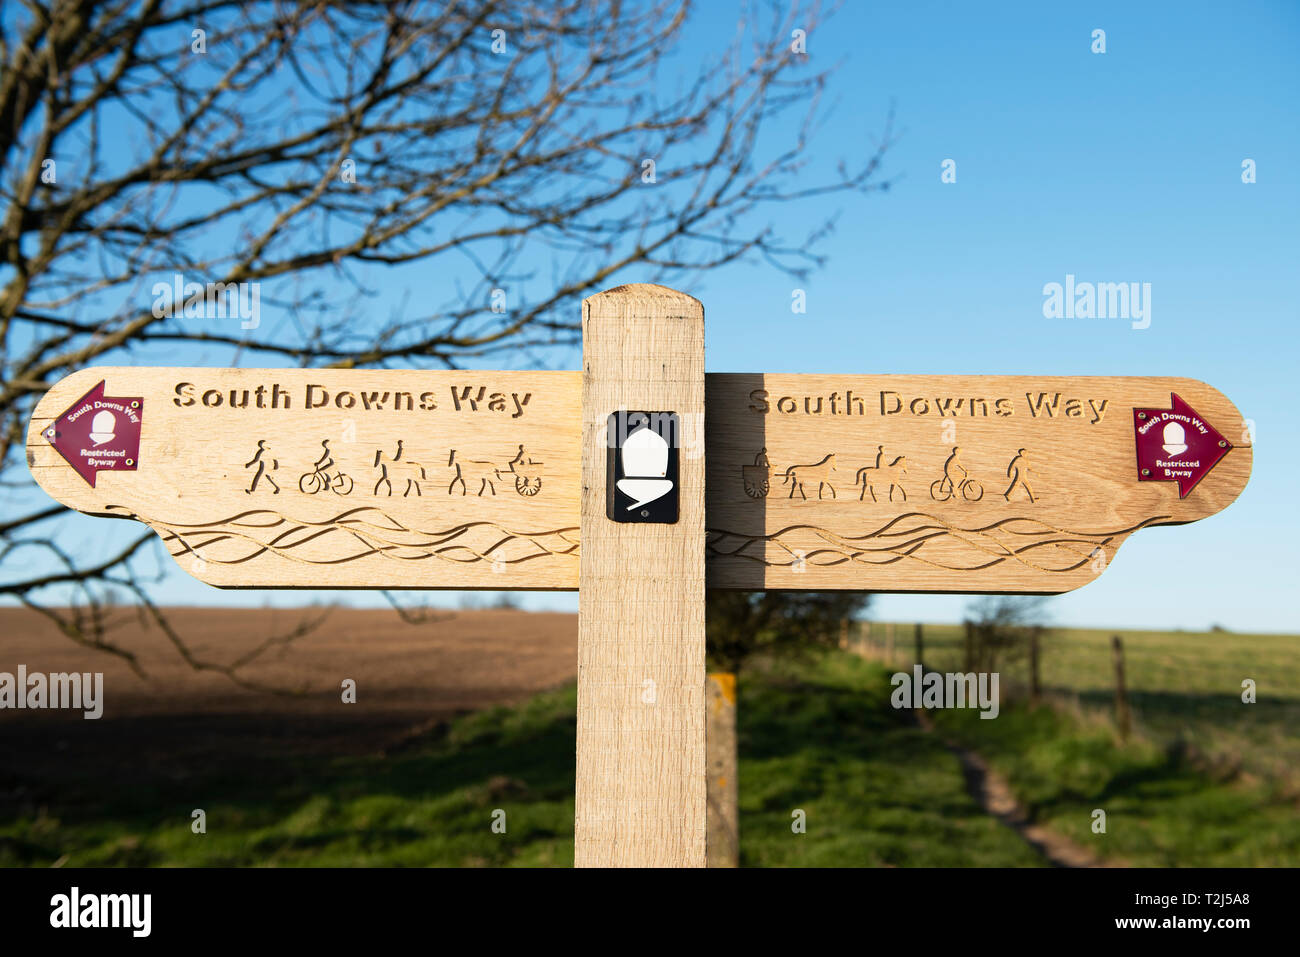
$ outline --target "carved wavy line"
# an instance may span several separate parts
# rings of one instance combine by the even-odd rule
[[[197,543],[189,542],[185,533],[169,532],[162,526],[151,525],[166,544],[176,543],[180,548],[171,551],[173,555],[192,554],[212,564],[234,565],[242,564],[269,552],[286,559],[310,564],[325,565],[341,564],[375,555],[399,561],[417,561],[435,557],[459,563],[479,561],[517,564],[547,556],[559,557],[573,555],[579,546],[575,543],[560,549],[549,548],[531,537],[509,536],[499,540],[486,551],[479,551],[463,543],[427,551],[416,550],[416,554],[393,554],[397,552],[415,550],[413,546],[398,543],[377,545],[354,535],[362,545],[362,550],[334,558],[305,559],[289,550],[303,544],[299,541],[286,548],[260,542],[250,536],[228,533]],[[202,554],[216,544],[227,540],[247,543],[253,550],[236,558],[217,558]],[[538,549],[535,553],[503,559],[492,554],[516,540],[528,541]]]
[[[296,521],[264,509],[243,511],[219,523],[176,523],[148,518],[122,506],[109,506],[112,511],[124,513],[154,529],[175,556],[190,554],[214,564],[241,564],[270,553],[289,560],[318,565],[342,564],[376,555],[398,561],[416,561],[435,558],[457,563],[496,562],[512,565],[544,557],[573,557],[579,548],[578,527],[568,526],[550,531],[516,532],[490,521],[477,521],[432,531],[408,528],[381,511],[368,507],[348,510],[327,521]],[[315,557],[303,554],[304,549],[341,534],[354,542],[355,548],[345,554]],[[212,549],[221,545],[246,548],[242,555],[213,556]],[[533,548],[528,554],[505,556],[501,551],[516,543]],[[363,520],[361,514],[377,513],[387,524]],[[468,538],[490,536],[485,544],[474,544]],[[409,533],[415,540],[401,540],[401,532]]]
[[[1000,556],[994,555],[990,561],[974,564],[951,564],[935,561],[914,553],[925,543],[920,543],[905,551],[897,551],[890,549],[878,550],[872,554],[889,554],[890,558],[871,558],[860,552],[847,555],[832,549],[818,549],[803,554],[804,562],[821,567],[830,567],[848,562],[855,562],[877,566],[894,564],[906,558],[911,558],[930,566],[947,570],[974,571],[984,570],[1002,563],[1008,558],[1016,558],[1020,564],[1045,572],[1066,572],[1075,570],[1093,560],[1096,546],[1110,544],[1111,538],[1099,543],[1088,542],[1094,549],[1086,552],[1074,552],[1080,559],[1070,565],[1062,567],[1049,567],[1025,559],[1024,552],[1050,545],[1075,544],[1056,541],[1030,544],[1012,555]],[[797,559],[787,562],[769,561],[758,556],[731,553],[731,557],[737,557],[773,566],[788,567],[799,563]],[[837,556],[833,561],[816,561],[821,556],[827,554]],[[779,543],[789,551],[789,547]]]
[[[529,536],[536,535],[560,535],[581,530],[578,526],[568,526],[553,530],[522,532],[516,532],[490,521],[471,522],[435,531],[406,526],[385,512],[372,506],[363,506],[347,510],[330,519],[316,520],[291,518],[267,509],[244,510],[226,519],[189,524],[150,518],[121,505],[106,505],[106,511],[126,512],[129,518],[151,525],[164,525],[170,528],[201,530],[230,525],[258,528],[273,528],[280,524],[290,524],[303,527],[342,526],[346,524],[361,524],[390,531],[407,531],[422,535],[454,537],[468,529],[484,526],[491,527],[509,535]],[[360,520],[351,517],[366,512],[376,513],[392,524],[386,526]],[[256,515],[268,516],[276,520],[265,525],[243,521]]]
[[[860,554],[849,555],[829,549],[819,549],[805,554],[803,562],[819,567],[832,567],[852,562],[875,566],[888,566],[909,558],[934,568],[950,571],[981,571],[1004,563],[1007,559],[1003,557],[995,557],[988,561],[974,564],[961,564],[936,561],[914,553],[890,553],[891,557],[872,560]],[[1019,564],[1047,573],[1065,573],[1074,571],[1091,561],[1092,556],[1091,552],[1072,564],[1059,567],[1052,567],[1029,561],[1020,556],[1015,556]],[[733,553],[729,557],[743,559],[771,567],[790,567],[796,565],[797,561],[773,561],[757,556]],[[836,556],[831,560],[815,560],[824,554]]]
[[[919,513],[910,513],[887,522],[874,532],[858,536],[844,536],[813,525],[792,525],[770,534],[747,536],[714,528],[709,529],[708,549],[713,555],[750,560],[765,565],[788,567],[801,561],[825,568],[850,562],[878,565],[893,564],[906,558],[933,567],[949,570],[979,571],[1010,561],[1041,572],[1060,573],[1075,571],[1095,558],[1097,548],[1111,547],[1116,538],[1169,518],[1160,515],[1121,529],[1098,532],[1069,531],[1035,519],[1012,517],[973,529],[964,529]],[[968,563],[945,562],[920,553],[926,545],[949,540],[990,559]],[[804,551],[781,539],[803,531],[831,546]],[[1048,535],[1052,537],[1033,542],[1009,543],[992,536],[991,531],[1023,537]],[[1032,556],[1044,551],[1074,559],[1065,564],[1046,564]],[[924,524],[903,529],[894,528],[905,518],[933,519],[937,525]],[[791,561],[771,560],[766,553],[769,545],[778,547],[791,556]],[[884,542],[874,547],[865,544],[873,539],[905,537],[903,542]],[[756,545],[762,546],[759,556],[746,551]],[[1025,524],[1036,527],[1035,532],[1021,528]]]
[[[858,541],[881,537],[896,524],[907,519],[916,518],[927,519],[936,526],[952,532],[981,533],[994,529],[1005,530],[1011,534],[1024,535],[1041,534],[1044,530],[1065,535],[1090,536],[1127,534],[1151,524],[1156,524],[1171,517],[1167,515],[1153,517],[1126,528],[1097,532],[1065,529],[1035,518],[1016,516],[1000,519],[986,525],[965,529],[936,516],[920,512],[910,512],[893,518],[874,531],[855,536],[843,536],[818,526],[803,524],[791,525],[762,537],[772,539],[796,530],[806,529],[835,540],[846,542]],[[1013,528],[1003,527],[1021,523],[1038,526],[1038,531],[1017,531]],[[731,535],[737,534],[720,529],[708,528],[707,532]]]

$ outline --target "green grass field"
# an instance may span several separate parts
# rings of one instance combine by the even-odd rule
[[[1294,780],[1300,736],[1300,639],[1288,636],[1126,633],[1129,682],[1138,725],[1131,741],[1119,743],[1109,715],[1109,632],[1067,632],[1051,637],[1043,658],[1049,701],[1033,710],[1012,700],[996,720],[979,720],[975,711],[936,713],[939,734],[927,734],[889,704],[889,673],[912,665],[909,627],[891,665],[837,651],[804,663],[775,663],[741,675],[738,712],[742,864],[750,866],[1034,866],[1043,862],[1017,835],[983,812],[965,790],[958,762],[942,745],[939,733],[977,751],[1007,778],[1034,818],[1108,858],[1136,865],[1295,865],[1300,863],[1300,824]],[[170,785],[106,781],[86,782],[90,795],[32,816],[0,821],[0,865],[273,866],[569,866],[572,862],[575,693],[572,687],[538,696],[520,707],[495,709],[460,718],[388,755],[257,764],[240,754],[216,760],[204,778]],[[956,629],[926,631],[927,665],[954,671],[960,657]],[[1240,681],[1247,676],[1259,682],[1259,704],[1240,703]],[[207,813],[207,834],[191,833],[191,810],[198,805]],[[1091,833],[1092,810],[1108,812],[1107,834]],[[495,809],[505,810],[506,833],[491,831]],[[806,834],[791,830],[794,811],[806,814]]]
[[[1163,745],[1184,746],[1252,780],[1272,783],[1300,798],[1300,636],[1291,635],[1062,629],[1051,632],[1044,640],[1041,665],[1041,683],[1054,698],[1085,722],[1107,718],[1113,711],[1115,679],[1109,638],[1117,632],[1124,641],[1127,685],[1138,737]],[[924,630],[926,666],[941,671],[961,669],[962,630],[956,626],[927,626]],[[1023,695],[1028,678],[1023,662],[1015,662],[1002,669],[1004,694]],[[912,626],[896,626],[895,663],[904,668],[913,662]],[[1242,703],[1242,682],[1247,678],[1256,682],[1257,703]]]
[[[1028,671],[1022,662],[1002,667],[1004,708],[998,720],[981,720],[972,712],[939,712],[936,716],[943,732],[986,757],[1003,774],[1036,820],[1108,856],[1136,865],[1223,866],[1290,865],[1300,862],[1300,636],[1175,632],[1123,632],[1127,684],[1135,731],[1127,743],[1120,744],[1114,724],[1114,673],[1109,631],[1065,629],[1052,633],[1044,642],[1041,678],[1047,703],[1031,711],[1024,702]],[[926,667],[942,671],[961,670],[961,628],[933,626],[924,629]],[[915,659],[911,625],[895,626],[894,667],[907,668]],[[1107,835],[1091,833],[1092,810],[1108,812]],[[1242,702],[1242,680],[1256,681],[1257,702]],[[872,651],[880,652],[884,627],[875,624]]]
[[[983,812],[966,791],[958,762],[934,735],[923,732],[904,714],[889,707],[889,676],[881,665],[836,652],[810,664],[783,664],[740,679],[738,693],[741,865],[746,866],[1034,866],[1042,862],[1017,836]],[[808,833],[796,836],[790,831],[794,809],[806,811]]]
[[[569,689],[537,696],[518,708],[497,708],[464,717],[395,753],[370,757],[321,759],[273,765],[253,763],[246,755],[226,755],[209,776],[165,789],[142,790],[133,782],[98,782],[95,804],[52,809],[44,816],[0,825],[0,865],[133,866],[475,866],[572,865],[575,692]],[[198,805],[206,811],[207,833],[191,833],[191,811]],[[507,834],[491,833],[492,811],[507,810]]]
[[[104,781],[92,806],[62,809],[0,825],[0,865],[273,866],[321,865],[566,866],[572,865],[575,693],[572,688],[536,697],[520,709],[499,708],[463,718],[394,755],[255,768],[229,766],[170,794]],[[1037,857],[1016,836],[983,813],[965,791],[957,762],[937,741],[888,708],[888,679],[882,667],[841,652],[813,664],[784,666],[742,678],[740,724],[743,863],[750,865],[1034,865]],[[191,834],[190,815],[196,794],[206,795],[207,834]],[[506,811],[506,834],[492,833],[492,813]],[[807,832],[793,833],[792,812],[806,813]]]

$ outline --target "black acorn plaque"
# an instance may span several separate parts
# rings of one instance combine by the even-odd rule
[[[624,411],[610,414],[607,420],[607,516],[615,522],[672,524],[678,522],[679,470],[681,435],[679,416],[674,412]]]

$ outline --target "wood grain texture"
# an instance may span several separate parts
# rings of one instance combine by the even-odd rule
[[[104,367],[84,369],[62,380],[39,402],[28,433],[28,460],[34,478],[53,498],[82,512],[141,520],[156,530],[180,566],[200,580],[222,587],[437,588],[537,589],[577,587],[579,373],[356,371]],[[93,487],[57,452],[44,432],[101,380],[108,395],[142,397],[143,416],[136,470],[99,472]],[[333,465],[319,472],[315,467],[327,450]]]
[[[708,377],[708,585],[721,588],[1056,593],[1086,585],[1104,571],[1127,536],[1144,526],[1190,522],[1220,512],[1243,490],[1251,470],[1250,437],[1241,413],[1220,392],[1197,380],[1173,378],[998,376],[846,376],[757,374]],[[1135,440],[1135,408],[1170,408],[1174,392],[1224,436],[1231,448],[1184,499],[1174,482],[1139,481]],[[960,491],[955,495],[945,471],[958,475]],[[964,473],[948,465],[955,448]]]
[[[706,824],[705,757],[704,500],[705,459],[701,442],[691,449],[690,436],[701,436],[705,402],[703,308],[696,299],[659,286],[633,285],[610,290],[583,301],[582,545],[579,632],[575,863],[579,866],[705,866]],[[676,524],[618,524],[606,518],[606,419],[620,409],[677,412],[686,438],[680,459],[680,518]]]
[[[157,530],[184,570],[223,587],[578,588],[581,373],[255,370],[102,368],[82,370],[58,383],[40,403],[28,434],[28,455],[36,481],[58,501],[85,512],[138,518]],[[1251,469],[1250,439],[1239,411],[1220,392],[1197,380],[1166,378],[708,374],[707,579],[711,587],[971,592],[1070,590],[1096,579],[1134,529],[1203,519],[1225,507],[1242,491]],[[100,473],[93,489],[61,458],[41,432],[101,380],[110,394],[144,397],[142,443],[137,471]],[[1168,407],[1175,392],[1224,435],[1233,448],[1184,499],[1173,483],[1137,481],[1133,408]],[[354,486],[347,495],[299,486],[326,442]],[[977,501],[931,493],[953,448],[982,493]],[[401,439],[404,459],[424,464],[426,479],[389,463],[387,486],[375,455],[393,456]],[[628,375],[649,385],[660,371],[649,357],[628,357]],[[521,444],[538,467],[526,470],[523,496],[508,465]],[[250,493],[259,439],[277,464]],[[254,389],[280,386],[290,405],[257,409]],[[1028,485],[1012,486],[1008,468],[1023,447]],[[485,390],[476,410],[452,397],[467,387]],[[453,488],[452,448],[465,460],[464,481]],[[317,409],[304,407],[309,384],[330,398]],[[249,408],[230,408],[230,391],[250,390]],[[701,423],[685,419],[687,443],[700,443]],[[413,409],[392,407],[398,392],[410,395]],[[388,393],[384,407],[365,408],[369,397]],[[905,469],[890,482],[891,464],[902,456]],[[437,409],[417,408],[426,391]]]
[[[736,675],[732,673],[711,673],[706,677],[706,737],[708,824],[707,847],[707,866],[715,868],[734,868],[739,866],[738,795],[738,756],[736,732]]]

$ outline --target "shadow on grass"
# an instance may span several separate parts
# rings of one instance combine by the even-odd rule
[[[203,738],[182,755],[158,742],[173,740],[174,722],[165,716],[120,722],[112,729],[119,765],[114,773],[75,780],[75,768],[59,763],[22,775],[12,767],[0,789],[5,805],[0,824],[0,865],[207,865],[492,864],[565,862],[562,846],[539,851],[538,844],[571,844],[574,770],[574,692],[568,689],[536,697],[517,709],[500,708],[459,718],[425,733],[397,751],[344,755],[292,754],[294,736],[310,735],[310,725],[283,729],[287,738],[271,757],[240,745],[238,730],[248,724],[247,716],[203,716]],[[493,832],[493,811],[505,811],[505,833]],[[194,832],[195,810],[203,810],[205,833]]]
[[[741,676],[738,699],[741,865],[780,866],[1038,866],[1042,858],[1020,838],[983,812],[967,791],[959,761],[934,737],[917,728],[909,713],[891,708],[888,671],[876,663],[836,653],[814,662],[774,665],[769,672]]]
[[[1100,854],[1141,866],[1293,866],[1300,858],[1300,826],[1295,797],[1273,781],[1262,781],[1242,773],[1240,755],[1218,755],[1210,748],[1215,731],[1232,721],[1249,721],[1255,714],[1270,722],[1286,709],[1286,705],[1246,705],[1228,695],[1149,693],[1130,697],[1143,726],[1165,732],[1121,743],[1109,723],[1080,719],[1066,709],[1005,703],[996,721],[978,721],[974,715],[950,711],[935,713],[936,723],[963,745],[983,755],[1007,780],[1032,821],[1043,823],[1079,843],[1092,845]],[[1103,707],[1109,702],[1105,695],[1080,695],[1080,703]],[[1105,831],[1095,831],[1099,811],[1105,813]]]
[[[86,730],[68,724],[22,740],[23,761],[11,762],[0,781],[0,865],[253,866],[570,866],[573,852],[576,692],[572,687],[534,697],[520,706],[469,714],[407,737],[401,748],[377,745],[378,735],[344,749],[345,724],[246,715],[138,718]],[[770,866],[1032,866],[1042,861],[1031,848],[982,810],[967,792],[959,763],[942,745],[889,706],[889,676],[882,667],[841,653],[741,676],[739,714],[742,864]],[[195,812],[202,810],[206,831],[195,834]],[[20,740],[8,727],[0,744]]]

